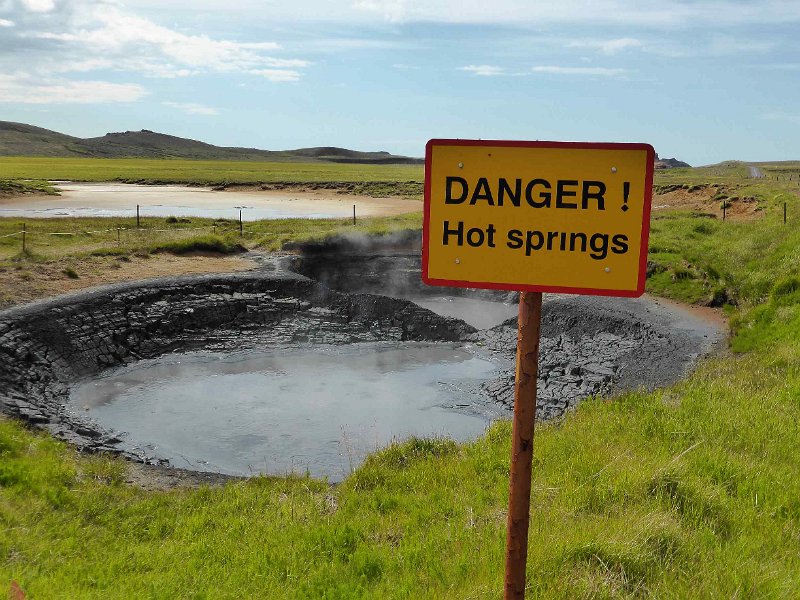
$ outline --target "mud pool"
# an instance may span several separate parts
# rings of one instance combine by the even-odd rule
[[[513,404],[516,296],[507,292],[432,288],[421,285],[418,231],[382,239],[337,240],[298,247],[294,256],[262,255],[258,269],[244,273],[174,277],[106,286],[0,311],[0,410],[70,443],[80,451],[113,453],[138,462],[230,474],[305,472],[338,481],[375,449],[408,436],[442,435],[461,440],[477,437],[494,417],[508,415]],[[724,338],[724,327],[684,308],[646,297],[638,299],[547,296],[543,309],[536,419],[560,419],[587,397],[642,387],[650,389],[677,381]]]
[[[275,352],[173,354],[113,370],[73,388],[70,403],[106,428],[128,432],[126,438],[182,468],[213,471],[235,475],[305,473],[335,481],[341,480],[370,453],[400,438],[444,436],[461,441],[477,437],[502,409],[482,395],[478,385],[497,371],[497,362],[478,356],[464,345],[411,343],[319,347]]]

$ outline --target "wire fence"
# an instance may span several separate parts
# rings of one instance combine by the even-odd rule
[[[28,228],[27,222],[21,223],[22,230],[0,235],[0,253],[10,245],[2,240],[16,237],[20,237],[20,250],[24,253],[30,250],[31,241],[36,242],[37,237],[66,238],[73,238],[109,235],[109,240],[98,240],[85,239],[83,245],[91,247],[94,241],[97,250],[114,242],[120,247],[128,246],[133,249],[132,244],[142,244],[146,241],[150,245],[160,243],[165,238],[200,232],[224,235],[237,235],[242,238],[259,234],[258,232],[245,230],[242,213],[253,207],[241,206],[233,207],[234,211],[238,211],[238,218],[217,217],[209,224],[196,227],[179,226],[166,228],[141,226],[145,220],[152,221],[157,219],[159,223],[189,223],[189,218],[172,216],[166,217],[147,213],[154,208],[137,205],[135,209],[123,210],[126,214],[122,215],[89,217],[89,218],[130,219],[135,220],[135,226],[119,226],[96,230],[56,231],[38,231]],[[203,212],[223,212],[231,216],[231,208],[203,208]],[[355,227],[357,222],[356,205],[353,204],[352,223]],[[72,215],[77,219],[88,218],[81,215]],[[290,218],[306,218],[311,219],[315,217],[286,217]],[[141,239],[146,235],[150,236],[148,240]],[[140,238],[135,238],[136,234],[140,234]]]
[[[32,228],[26,223],[21,224],[21,229],[0,235],[0,249],[25,252],[31,251],[33,247],[51,247],[54,243],[48,240],[71,238],[89,251],[109,247],[131,248],[152,245],[203,233],[224,236],[234,235],[243,238],[256,235],[256,232],[246,230],[242,221],[222,224],[218,223],[194,227],[128,227],[120,226],[103,229],[63,231],[47,231],[37,230],[35,223]],[[19,238],[19,245],[15,244],[10,238]]]

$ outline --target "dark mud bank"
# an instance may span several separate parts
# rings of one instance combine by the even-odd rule
[[[689,371],[698,357],[708,353],[724,339],[725,333],[720,324],[702,319],[682,307],[648,297],[633,299],[546,294],[544,298],[537,410],[537,418],[548,419],[558,417],[587,396],[639,388],[652,389],[675,382]],[[491,290],[443,288],[427,286],[421,282],[420,238],[417,232],[402,232],[385,238],[338,237],[325,242],[298,245],[299,255],[284,259],[286,268],[324,283],[328,287],[346,293],[383,293],[420,302],[443,296],[480,302],[475,310],[482,310],[487,302],[517,304],[517,293]],[[506,361],[506,369],[499,377],[482,385],[485,392],[496,401],[509,407],[513,406],[514,360],[516,345],[516,317],[469,337]]]
[[[74,383],[113,367],[182,351],[205,350],[224,352],[254,348],[280,349],[320,344],[339,345],[367,342],[465,342],[477,353],[492,356],[501,367],[494,378],[481,384],[481,395],[509,408],[513,401],[513,360],[517,336],[514,318],[487,329],[477,329],[463,321],[434,313],[409,300],[443,296],[450,298],[514,303],[514,294],[481,290],[451,290],[425,287],[420,281],[418,234],[408,233],[377,240],[335,240],[331,243],[298,247],[299,255],[280,259],[265,257],[263,269],[247,273],[178,277],[102,287],[0,312],[0,410],[46,430],[82,450],[112,452],[137,461],[155,463],[160,460],[117,433],[105,429],[67,403]],[[685,374],[699,356],[711,350],[724,337],[720,328],[652,299],[627,300],[604,298],[545,296],[538,407],[540,418],[556,418],[587,396],[642,386],[651,388],[673,382]]]

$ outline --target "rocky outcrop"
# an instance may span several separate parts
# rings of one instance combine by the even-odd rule
[[[692,167],[688,164],[675,158],[660,158],[656,153],[654,161],[654,165],[655,169],[665,169],[685,167]]]

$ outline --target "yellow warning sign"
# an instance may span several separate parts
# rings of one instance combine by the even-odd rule
[[[472,140],[431,140],[426,147],[425,204],[423,243],[423,280],[431,285],[622,296],[640,296],[644,290],[652,186],[654,150],[647,144],[476,141]]]

